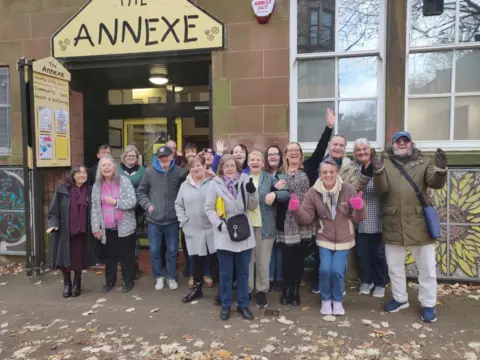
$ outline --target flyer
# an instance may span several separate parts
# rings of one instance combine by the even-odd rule
[[[49,135],[39,135],[39,150],[38,148],[39,153],[38,155],[40,160],[52,160],[53,158],[53,140],[51,136]]]
[[[56,109],[55,113],[56,127],[56,132],[59,133],[67,133],[68,119],[68,112],[64,110],[62,110]]]
[[[39,131],[51,131],[52,129],[52,109],[47,107],[42,106],[38,106],[38,127]]]

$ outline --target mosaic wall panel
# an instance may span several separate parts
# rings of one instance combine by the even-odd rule
[[[437,275],[440,278],[464,279],[474,281],[479,281],[480,251],[480,170],[464,169],[451,169],[448,174],[448,180],[446,186],[440,190],[431,190],[430,194],[439,213],[442,225],[442,236],[436,245]],[[411,251],[407,251],[406,265],[408,274],[413,277],[418,274]]]
[[[0,168],[0,255],[26,255],[25,221],[24,183],[23,168]]]

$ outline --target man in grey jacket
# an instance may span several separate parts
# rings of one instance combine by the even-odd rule
[[[157,155],[153,161],[153,165],[147,168],[145,171],[137,191],[137,198],[140,205],[146,212],[148,227],[148,236],[152,268],[152,272],[156,280],[155,290],[162,290],[166,282],[171,290],[177,289],[176,274],[179,232],[179,224],[176,216],[175,207],[175,201],[181,184],[185,177],[185,170],[175,165],[172,151],[168,146],[163,146],[158,149]],[[161,246],[164,236],[166,241],[167,254],[166,275],[162,269]]]

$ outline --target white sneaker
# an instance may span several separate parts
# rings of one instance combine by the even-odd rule
[[[376,288],[375,286],[373,293],[373,297],[379,298],[383,298],[385,295],[385,289],[386,288],[377,286]]]
[[[322,301],[322,304],[320,312],[323,315],[331,315],[333,314],[332,309],[332,301]]]
[[[167,285],[169,286],[170,290],[174,290],[178,289],[178,283],[173,279],[167,279]]]
[[[160,277],[156,279],[155,289],[158,290],[162,290],[164,288],[165,282],[165,277]]]
[[[374,286],[373,284],[361,283],[359,289],[359,294],[368,295],[370,295],[370,293]]]
[[[340,316],[345,314],[345,309],[344,311],[343,304],[340,302],[333,301],[333,315]]]

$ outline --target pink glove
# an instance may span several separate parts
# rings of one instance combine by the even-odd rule
[[[363,192],[359,192],[358,196],[356,197],[352,197],[349,201],[350,205],[356,210],[360,210],[362,209],[364,205],[363,200]]]
[[[297,198],[295,193],[292,193],[291,196],[289,204],[289,209],[291,212],[295,212],[298,208],[299,207],[299,203],[298,198]]]

